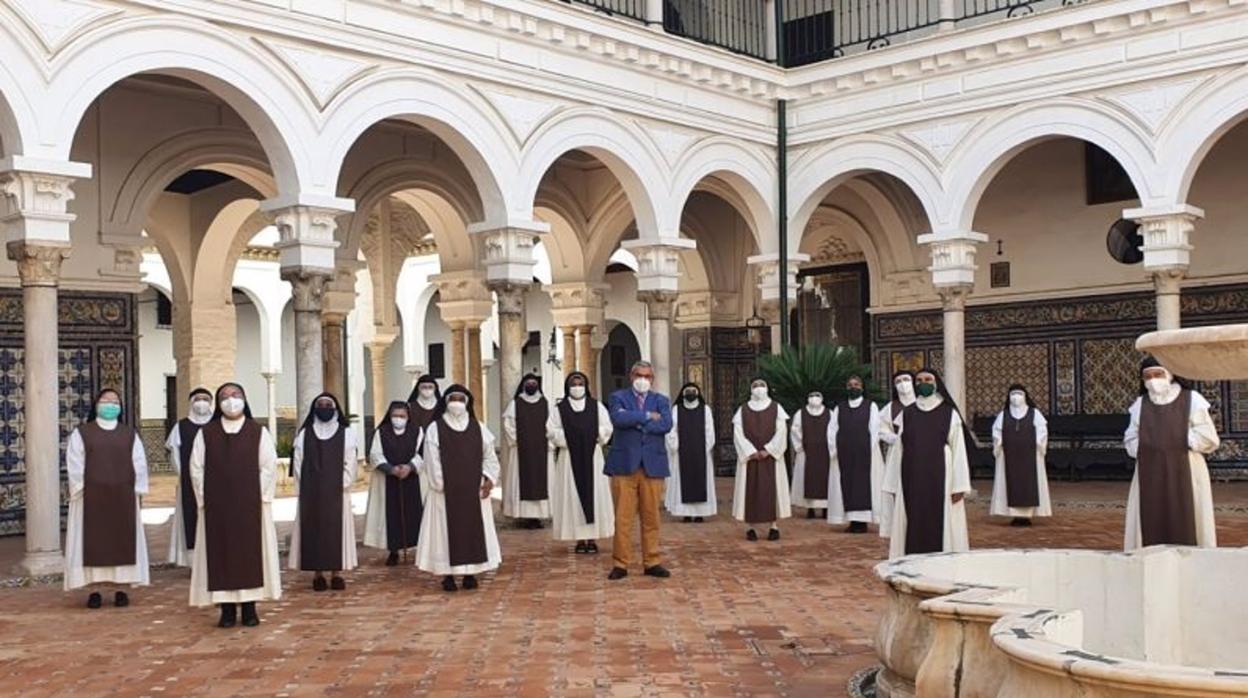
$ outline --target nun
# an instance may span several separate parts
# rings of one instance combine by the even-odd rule
[[[848,522],[847,533],[861,534],[867,532],[869,523],[880,521],[884,462],[880,447],[881,412],[876,404],[864,397],[864,382],[860,376],[851,376],[846,383],[847,399],[834,410],[828,425],[827,441],[831,454],[831,474],[828,491],[829,503],[827,519],[830,524],[839,525]]]
[[[716,441],[716,435],[711,407],[706,404],[700,386],[691,382],[682,387],[676,407],[672,410],[673,426],[665,438],[670,461],[678,466],[671,469],[672,474],[666,490],[665,505],[670,515],[683,517],[684,522],[703,522],[705,517],[717,515],[717,503],[713,451]]]
[[[1154,358],[1147,357],[1141,367],[1141,394],[1129,409],[1129,424],[1124,436],[1124,446],[1129,456],[1137,460],[1127,504],[1124,549],[1129,551],[1143,547],[1162,544],[1213,547],[1217,545],[1210,477],[1205,457],[1219,449],[1220,440],[1209,412],[1211,404],[1199,393],[1190,389]]]
[[[1048,439],[1047,422],[1024,386],[1016,384],[1009,386],[1005,407],[996,417],[992,427],[995,470],[990,515],[1011,517],[1011,526],[1029,527],[1033,517],[1048,517],[1052,514],[1045,460]]]
[[[737,456],[737,466],[734,490],[733,517],[747,524],[747,541],[758,541],[756,526],[765,525],[769,528],[768,540],[775,541],[781,539],[777,521],[791,516],[790,496],[784,459],[788,438],[786,426],[788,415],[780,405],[770,398],[768,384],[763,378],[756,378],[751,383],[751,390],[749,400],[738,409],[733,418],[734,440]]]
[[[268,430],[253,419],[242,386],[228,382],[217,389],[214,417],[196,436],[190,459],[191,478],[200,512],[194,551],[189,604],[199,607],[217,604],[220,608],[219,628],[235,627],[241,605],[242,625],[250,627],[260,624],[255,602],[281,599],[279,551],[272,510],[277,480],[277,457],[274,441]]]
[[[144,449],[137,431],[125,422],[120,393],[105,388],[97,396],[86,422],[74,429],[67,441],[65,454],[69,493],[63,584],[66,591],[99,585],[139,587],[150,583],[147,546],[141,516],[141,497],[148,492],[148,468]],[[127,592],[114,587],[114,605],[121,608],[130,605]],[[101,592],[94,590],[88,595],[87,608],[98,609],[102,604]]]
[[[412,426],[418,429],[422,432],[432,420],[435,412],[440,405],[442,396],[438,386],[437,380],[430,375],[426,374],[418,378],[417,382],[410,394],[408,399],[409,409],[409,420]]]
[[[215,407],[212,393],[201,386],[190,393],[188,416],[178,421],[170,432],[166,441],[170,464],[179,479],[175,497],[175,510],[170,522],[171,527],[169,537],[168,562],[180,567],[191,567],[191,553],[194,546],[198,521],[198,509],[190,479],[189,460],[195,437],[199,431],[212,417]]]
[[[368,505],[366,516],[364,544],[369,547],[389,550],[386,566],[397,566],[400,552],[416,546],[418,542],[426,481],[419,476],[420,457],[418,453],[422,438],[422,430],[411,422],[409,402],[395,401],[390,404],[385,418],[375,432],[367,462],[371,469]]]
[[[890,560],[913,554],[965,551],[969,549],[964,497],[971,489],[966,430],[958,408],[934,369],[923,369],[915,375],[916,402],[905,408],[896,421],[898,440],[890,451],[882,490],[894,497],[890,543]]]
[[[442,588],[448,592],[458,591],[454,575],[461,575],[463,589],[477,589],[476,575],[498,568],[502,559],[495,527],[490,494],[500,475],[494,435],[475,417],[472,394],[463,385],[452,385],[447,390],[425,433],[423,450],[422,475],[428,481],[428,491],[416,554],[417,569],[442,577]]]
[[[880,410],[881,418],[879,422],[879,438],[886,448],[891,450],[897,441],[897,430],[896,421],[905,407],[914,404],[916,398],[914,390],[914,375],[911,371],[902,370],[894,373],[892,380],[892,389],[891,400]],[[878,496],[879,509],[875,514],[880,527],[880,536],[889,537],[894,503],[892,495],[881,490]],[[888,456],[884,456],[886,462]]]
[[[290,536],[289,569],[313,572],[313,591],[345,590],[345,582],[339,572],[354,569],[358,563],[350,489],[356,477],[359,453],[355,433],[335,396],[323,392],[314,399],[303,425],[294,439],[291,466],[297,488],[298,505]],[[330,572],[331,578],[327,585],[324,572]]]
[[[823,393],[813,390],[808,394],[806,404],[799,411],[790,426],[790,440],[794,456],[793,480],[791,490],[792,504],[806,508],[808,519],[818,518],[818,510],[823,509],[826,516],[829,500],[829,476],[831,468],[831,454],[828,441],[828,431],[832,413],[825,405]]]
[[[518,385],[512,401],[507,406],[502,416],[503,444],[502,502],[504,515],[521,521],[523,529],[542,529],[542,520],[551,518],[550,488],[552,457],[550,443],[547,438],[547,423],[551,413],[549,402],[542,392],[540,377],[534,374],[526,374]]]
[[[605,459],[603,450],[613,434],[613,426],[607,409],[589,393],[587,375],[578,371],[570,374],[565,380],[564,396],[550,415],[546,428],[548,437],[557,452],[553,494],[554,540],[576,542],[574,552],[578,554],[598,554],[597,539],[613,537],[615,530],[614,509],[609,477],[604,472]]]

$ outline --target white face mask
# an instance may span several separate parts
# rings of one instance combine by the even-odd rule
[[[401,431],[405,429],[408,420],[406,418],[396,417],[392,417],[390,421],[392,428],[397,431]]]
[[[446,406],[447,413],[455,417],[463,417],[467,412],[467,404],[464,402],[454,401],[452,402],[448,402]]]
[[[205,417],[210,416],[213,412],[214,407],[212,402],[208,400],[196,400],[191,403],[191,414],[198,417]]]
[[[765,386],[756,386],[751,388],[751,395],[754,400],[761,400],[768,398],[768,388]]]
[[[810,396],[808,399],[808,405],[812,408],[819,408],[823,406],[824,402],[822,396]]]
[[[1011,406],[1020,408],[1026,405],[1026,398],[1025,394],[1018,392],[1009,393],[1009,401]]]
[[[232,397],[221,400],[221,407],[222,411],[226,416],[234,418],[241,415],[245,407],[245,401],[240,398]]]
[[[904,381],[899,381],[895,384],[900,398],[907,399],[914,397],[914,391],[913,382],[909,380],[902,380]]]
[[[1160,397],[1165,395],[1170,390],[1171,381],[1167,378],[1152,378],[1145,381],[1146,388],[1151,395]]]
[[[431,387],[426,387],[422,386],[419,390],[419,397],[426,399],[432,399],[435,395],[435,388]]]
[[[651,385],[651,381],[646,378],[637,378],[632,381],[633,389],[638,393],[647,393],[650,389]]]
[[[586,390],[585,386],[571,386],[569,389],[569,394],[571,398],[579,400],[584,398],[586,394]]]

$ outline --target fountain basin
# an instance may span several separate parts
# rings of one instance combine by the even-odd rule
[[[877,678],[877,694],[894,698],[1042,697],[1248,696],[1248,608],[1236,601],[1248,576],[1248,549],[1209,549],[1156,547],[1130,553],[1071,550],[991,550],[909,557],[876,566],[876,575],[887,586],[888,602],[876,633],[877,652],[884,667]]]
[[[1152,354],[1167,368],[1177,375],[1196,380],[1234,380],[1248,376],[1248,324],[1225,325],[1158,331],[1145,334],[1137,338],[1136,347],[1139,351]]]

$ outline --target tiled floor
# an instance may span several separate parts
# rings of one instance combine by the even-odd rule
[[[722,517],[702,525],[665,522],[662,539],[674,576],[665,582],[635,575],[608,583],[609,543],[599,557],[575,556],[542,531],[502,530],[503,567],[475,592],[442,593],[435,580],[410,568],[385,568],[376,550],[361,554],[362,568],[349,574],[347,591],[313,593],[305,576],[286,573],[283,600],[260,607],[264,623],[257,629],[217,630],[215,612],[186,607],[188,570],[155,570],[152,587],[135,591],[131,608],[87,611],[82,593],[66,594],[53,584],[0,590],[0,693],[24,695],[474,695],[503,696],[760,695],[840,696],[851,673],[875,662],[870,643],[882,592],[869,570],[886,552],[878,536],[847,536],[819,521],[789,520],[782,541],[748,543],[739,524]],[[1057,518],[1026,531],[988,521],[983,498],[972,506],[972,546],[1055,546],[1116,548],[1120,542],[1125,484],[1056,485]],[[1248,545],[1248,485],[1218,485],[1221,544]],[[20,541],[6,540],[0,551],[0,564],[7,568],[20,553]],[[163,550],[164,533],[150,528],[153,549]],[[718,483],[726,502],[730,480]]]

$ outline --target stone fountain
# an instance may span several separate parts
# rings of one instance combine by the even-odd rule
[[[887,603],[877,630],[876,649],[883,666],[876,678],[876,695],[892,698],[1138,698],[1149,696],[1248,696],[1248,605],[1237,601],[1248,578],[1248,549],[1206,549],[1158,546],[1130,553],[1077,550],[990,550],[915,556],[879,564],[874,571],[886,587]],[[1153,332],[1139,337],[1136,349],[1152,354],[1175,374],[1198,380],[1248,379],[1248,323]]]

